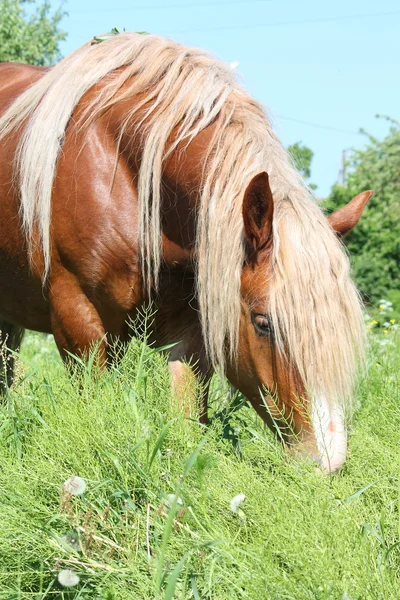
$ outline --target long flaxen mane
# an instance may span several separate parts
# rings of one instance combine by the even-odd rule
[[[151,35],[123,33],[93,45],[87,44],[64,59],[18,97],[0,119],[0,140],[26,119],[15,163],[15,171],[21,195],[21,213],[28,244],[32,245],[35,232],[39,233],[44,255],[46,278],[50,269],[50,230],[52,186],[64,137],[70,118],[85,92],[99,82],[99,93],[85,110],[82,128],[116,103],[141,95],[127,112],[120,135],[134,122],[142,136],[142,158],[138,181],[141,247],[145,282],[156,281],[162,258],[160,212],[163,163],[179,144],[188,143],[212,123],[215,130],[206,161],[198,211],[196,253],[197,291],[205,343],[212,363],[224,369],[227,345],[233,358],[237,351],[241,305],[240,284],[245,255],[244,250],[242,207],[244,191],[253,176],[263,171],[268,172],[274,204],[272,273],[266,275],[266,285],[271,287],[265,312],[269,314],[275,329],[275,341],[280,352],[297,371],[311,395],[346,404],[351,398],[358,361],[363,348],[363,320],[358,294],[350,278],[348,258],[324,215],[291,163],[287,153],[274,133],[264,110],[237,82],[231,68],[200,51]],[[167,146],[173,131],[175,144]]]

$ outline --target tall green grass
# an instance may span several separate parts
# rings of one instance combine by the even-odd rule
[[[94,363],[71,376],[62,366],[51,338],[29,333],[23,348],[19,379],[0,409],[0,600],[84,600],[177,599],[384,600],[400,598],[400,342],[391,331],[384,346],[380,335],[372,336],[369,371],[358,392],[359,405],[350,434],[349,457],[341,473],[329,477],[318,475],[313,464],[287,457],[272,435],[238,394],[232,398],[216,380],[211,399],[213,418],[210,428],[183,417],[171,396],[165,358],[139,341],[133,342],[118,368],[104,374],[98,373]],[[86,491],[77,497],[63,491],[64,482],[73,475],[85,479]],[[58,582],[58,574],[68,568],[81,578],[78,584],[67,589]],[[237,513],[231,511],[230,500],[240,492],[247,496]]]

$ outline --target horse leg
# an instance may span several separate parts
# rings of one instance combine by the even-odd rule
[[[49,296],[51,308],[51,321],[52,331],[61,356],[65,362],[70,362],[70,353],[86,359],[96,347],[98,364],[103,368],[107,363],[107,350],[106,333],[101,319],[95,307],[83,291],[76,277],[64,269],[56,278],[52,279]]]
[[[15,357],[13,352],[19,351],[21,342],[24,334],[24,329],[21,327],[10,323],[6,321],[0,321],[0,394],[4,394],[13,382]]]
[[[198,410],[198,416],[201,423],[207,424],[208,420],[208,399],[209,385],[211,377],[211,370],[207,365],[205,360],[198,360],[194,365],[187,361],[185,354],[179,351],[180,344],[169,354],[168,366],[171,377],[171,383],[173,394],[177,398],[182,409],[187,417],[191,417],[191,409],[194,406],[200,391],[200,400]]]

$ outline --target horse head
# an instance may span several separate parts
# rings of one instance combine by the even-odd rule
[[[289,245],[281,234],[279,242],[283,247],[277,252],[275,246],[274,203],[267,173],[263,172],[252,178],[245,192],[243,202],[243,215],[246,256],[241,278],[241,308],[238,351],[236,357],[228,367],[228,377],[245,395],[256,410],[267,423],[291,449],[298,450],[315,458],[324,470],[331,472],[341,467],[345,459],[347,442],[344,418],[344,398],[330,398],[318,389],[312,390],[304,380],[305,372],[304,366],[297,364],[296,351],[307,353],[312,334],[320,340],[321,350],[325,344],[325,337],[335,335],[332,331],[296,331],[296,343],[301,345],[299,349],[292,349],[293,340],[284,336],[293,334],[292,328],[318,327],[320,324],[311,313],[308,318],[298,318],[298,314],[283,315],[279,312],[282,308],[277,301],[276,285],[283,286],[283,281],[276,281],[276,274],[282,266],[274,264],[286,251]],[[327,219],[338,236],[348,232],[357,222],[372,192],[368,191],[357,196],[347,205],[338,210]],[[313,307],[314,297],[310,288],[310,296],[301,307],[288,304],[287,310],[301,309],[305,311],[326,310],[323,306]],[[297,277],[290,280],[291,271],[287,268],[284,294],[296,296]],[[325,277],[324,269],[333,269],[329,262],[317,272],[317,277]],[[309,286],[318,286],[318,281],[313,281],[308,272]],[[337,300],[331,296],[328,311]],[[289,230],[286,235],[297,235]],[[312,351],[318,351],[318,347],[313,346]],[[324,368],[331,368],[328,362]],[[294,248],[300,253],[302,248]]]

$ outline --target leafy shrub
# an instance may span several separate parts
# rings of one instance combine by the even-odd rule
[[[375,304],[382,298],[391,299],[393,303],[399,305],[398,298],[400,286],[400,123],[390,119],[391,126],[388,134],[382,142],[368,134],[368,145],[362,150],[354,150],[348,162],[349,172],[347,186],[334,185],[325,206],[330,212],[349,202],[352,197],[365,190],[372,189],[375,193],[368,205],[359,224],[344,240],[351,254],[354,276],[364,298],[368,302]]]

